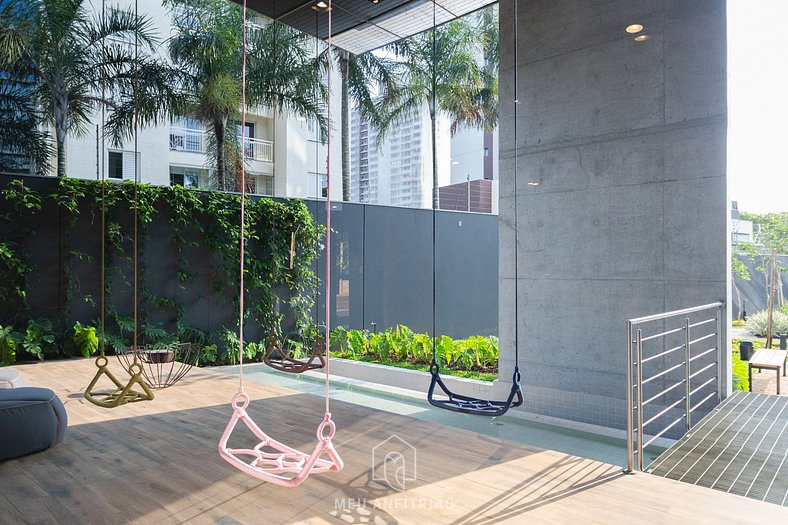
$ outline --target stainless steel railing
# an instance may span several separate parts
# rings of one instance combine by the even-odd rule
[[[720,404],[722,395],[722,337],[721,314],[724,303],[718,302],[699,306],[627,320],[627,461],[628,471],[643,470],[643,449],[684,421],[684,434],[692,428],[692,413],[713,398]],[[664,416],[675,415],[678,410],[682,410],[684,414],[659,427],[654,427]],[[716,381],[716,389],[698,401],[692,402],[696,397]],[[644,420],[644,408],[658,402],[656,412]],[[650,384],[658,386],[662,386],[645,397],[644,390]],[[700,378],[712,369],[716,371],[712,377],[704,379]],[[676,390],[682,393],[680,399],[674,399]],[[692,331],[703,334],[693,339]],[[708,346],[713,338],[714,346]],[[646,440],[647,429],[650,437]]]

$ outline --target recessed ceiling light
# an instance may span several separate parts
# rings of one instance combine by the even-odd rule
[[[458,161],[452,161],[451,164],[453,165],[457,165],[461,163]]]
[[[632,34],[638,33],[644,29],[644,25],[635,23],[630,25],[626,27],[626,32]]]
[[[323,0],[319,0],[316,4],[312,6],[312,9],[316,11],[322,12],[326,12],[331,10],[328,3],[327,2]]]
[[[645,34],[641,35],[639,35],[633,39],[637,42],[641,42],[650,39],[650,36]]]
[[[537,182],[528,182],[527,185],[530,186],[537,186],[540,184]]]

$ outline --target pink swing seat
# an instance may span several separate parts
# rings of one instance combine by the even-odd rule
[[[340,471],[343,467],[343,463],[332,443],[332,438],[335,432],[335,425],[328,413],[316,431],[317,443],[312,453],[308,454],[292,448],[268,436],[251,418],[245,410],[249,403],[249,396],[241,391],[233,399],[233,414],[220,440],[218,447],[220,456],[229,463],[245,473],[261,480],[288,487],[294,487],[301,484],[311,474]],[[233,449],[227,446],[230,437],[239,421],[242,421],[260,441],[254,448]],[[328,458],[322,459],[323,454]],[[248,456],[251,460],[243,457]]]

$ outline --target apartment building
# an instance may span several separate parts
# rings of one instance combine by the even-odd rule
[[[129,139],[119,146],[101,143],[100,115],[95,115],[86,133],[78,137],[68,137],[66,154],[66,172],[70,177],[87,178],[100,178],[101,156],[102,150],[106,177],[113,180],[138,180],[155,185],[179,184],[191,188],[211,187],[213,182],[210,158],[207,154],[209,146],[206,128],[197,119],[181,117],[138,131],[136,143]],[[267,108],[247,108],[246,122],[243,131],[236,125],[235,135],[238,140],[244,135],[244,155],[247,177],[253,193],[281,197],[325,197],[327,173],[327,147],[320,139],[317,127],[312,123],[295,115],[275,112]],[[162,5],[160,0],[138,0],[138,12],[147,16],[152,23],[152,29],[162,43],[159,52],[162,57],[167,57],[166,40],[173,34],[172,17],[178,15]],[[341,147],[339,143],[339,124],[331,125],[332,173],[335,177],[332,186],[332,198],[341,199]],[[336,69],[332,75],[331,105],[339,106],[339,78]],[[133,9],[134,2],[122,0],[112,6]],[[93,1],[93,8],[100,11],[102,3]]]
[[[426,106],[410,112],[393,125],[382,143],[378,145],[377,134],[355,109],[351,113],[351,195],[353,201],[406,207],[427,208],[432,207],[432,150],[429,112]],[[437,150],[439,187],[450,182],[450,152],[451,142],[448,119],[442,116],[437,121]]]

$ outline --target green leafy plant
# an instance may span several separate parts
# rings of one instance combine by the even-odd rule
[[[0,325],[0,366],[6,366],[13,365],[16,360],[16,349],[21,339],[18,333],[16,333],[11,325],[4,326]]]
[[[203,347],[201,356],[198,361],[204,363],[215,364],[218,359],[218,349],[216,344],[211,344]]]
[[[88,357],[94,354],[99,349],[99,340],[96,334],[96,328],[93,326],[83,326],[80,322],[76,322],[73,328],[74,332],[73,339],[76,348],[84,357]]]
[[[44,360],[44,355],[55,353],[54,346],[55,340],[55,336],[52,332],[52,324],[50,320],[45,318],[29,319],[21,345],[22,349],[27,353],[36,357],[40,360]]]
[[[41,210],[42,203],[41,198],[37,192],[25,186],[21,180],[14,179],[0,193],[5,204],[6,212],[0,215],[0,220],[10,223],[13,234],[0,243],[0,298],[0,302],[14,302],[20,310],[26,308],[28,277],[34,270],[31,259],[25,244],[33,233],[30,224],[30,219]]]
[[[372,333],[366,330],[348,330],[342,327],[335,328],[330,335],[331,346],[336,356],[350,359],[376,362],[398,366],[426,367],[431,363],[433,352],[433,340],[427,333],[415,333],[407,327],[399,325],[378,333]],[[466,339],[455,340],[445,334],[434,340],[436,358],[440,366],[452,371],[461,371],[493,374],[497,373],[498,357],[498,339],[494,337],[472,336]]]

